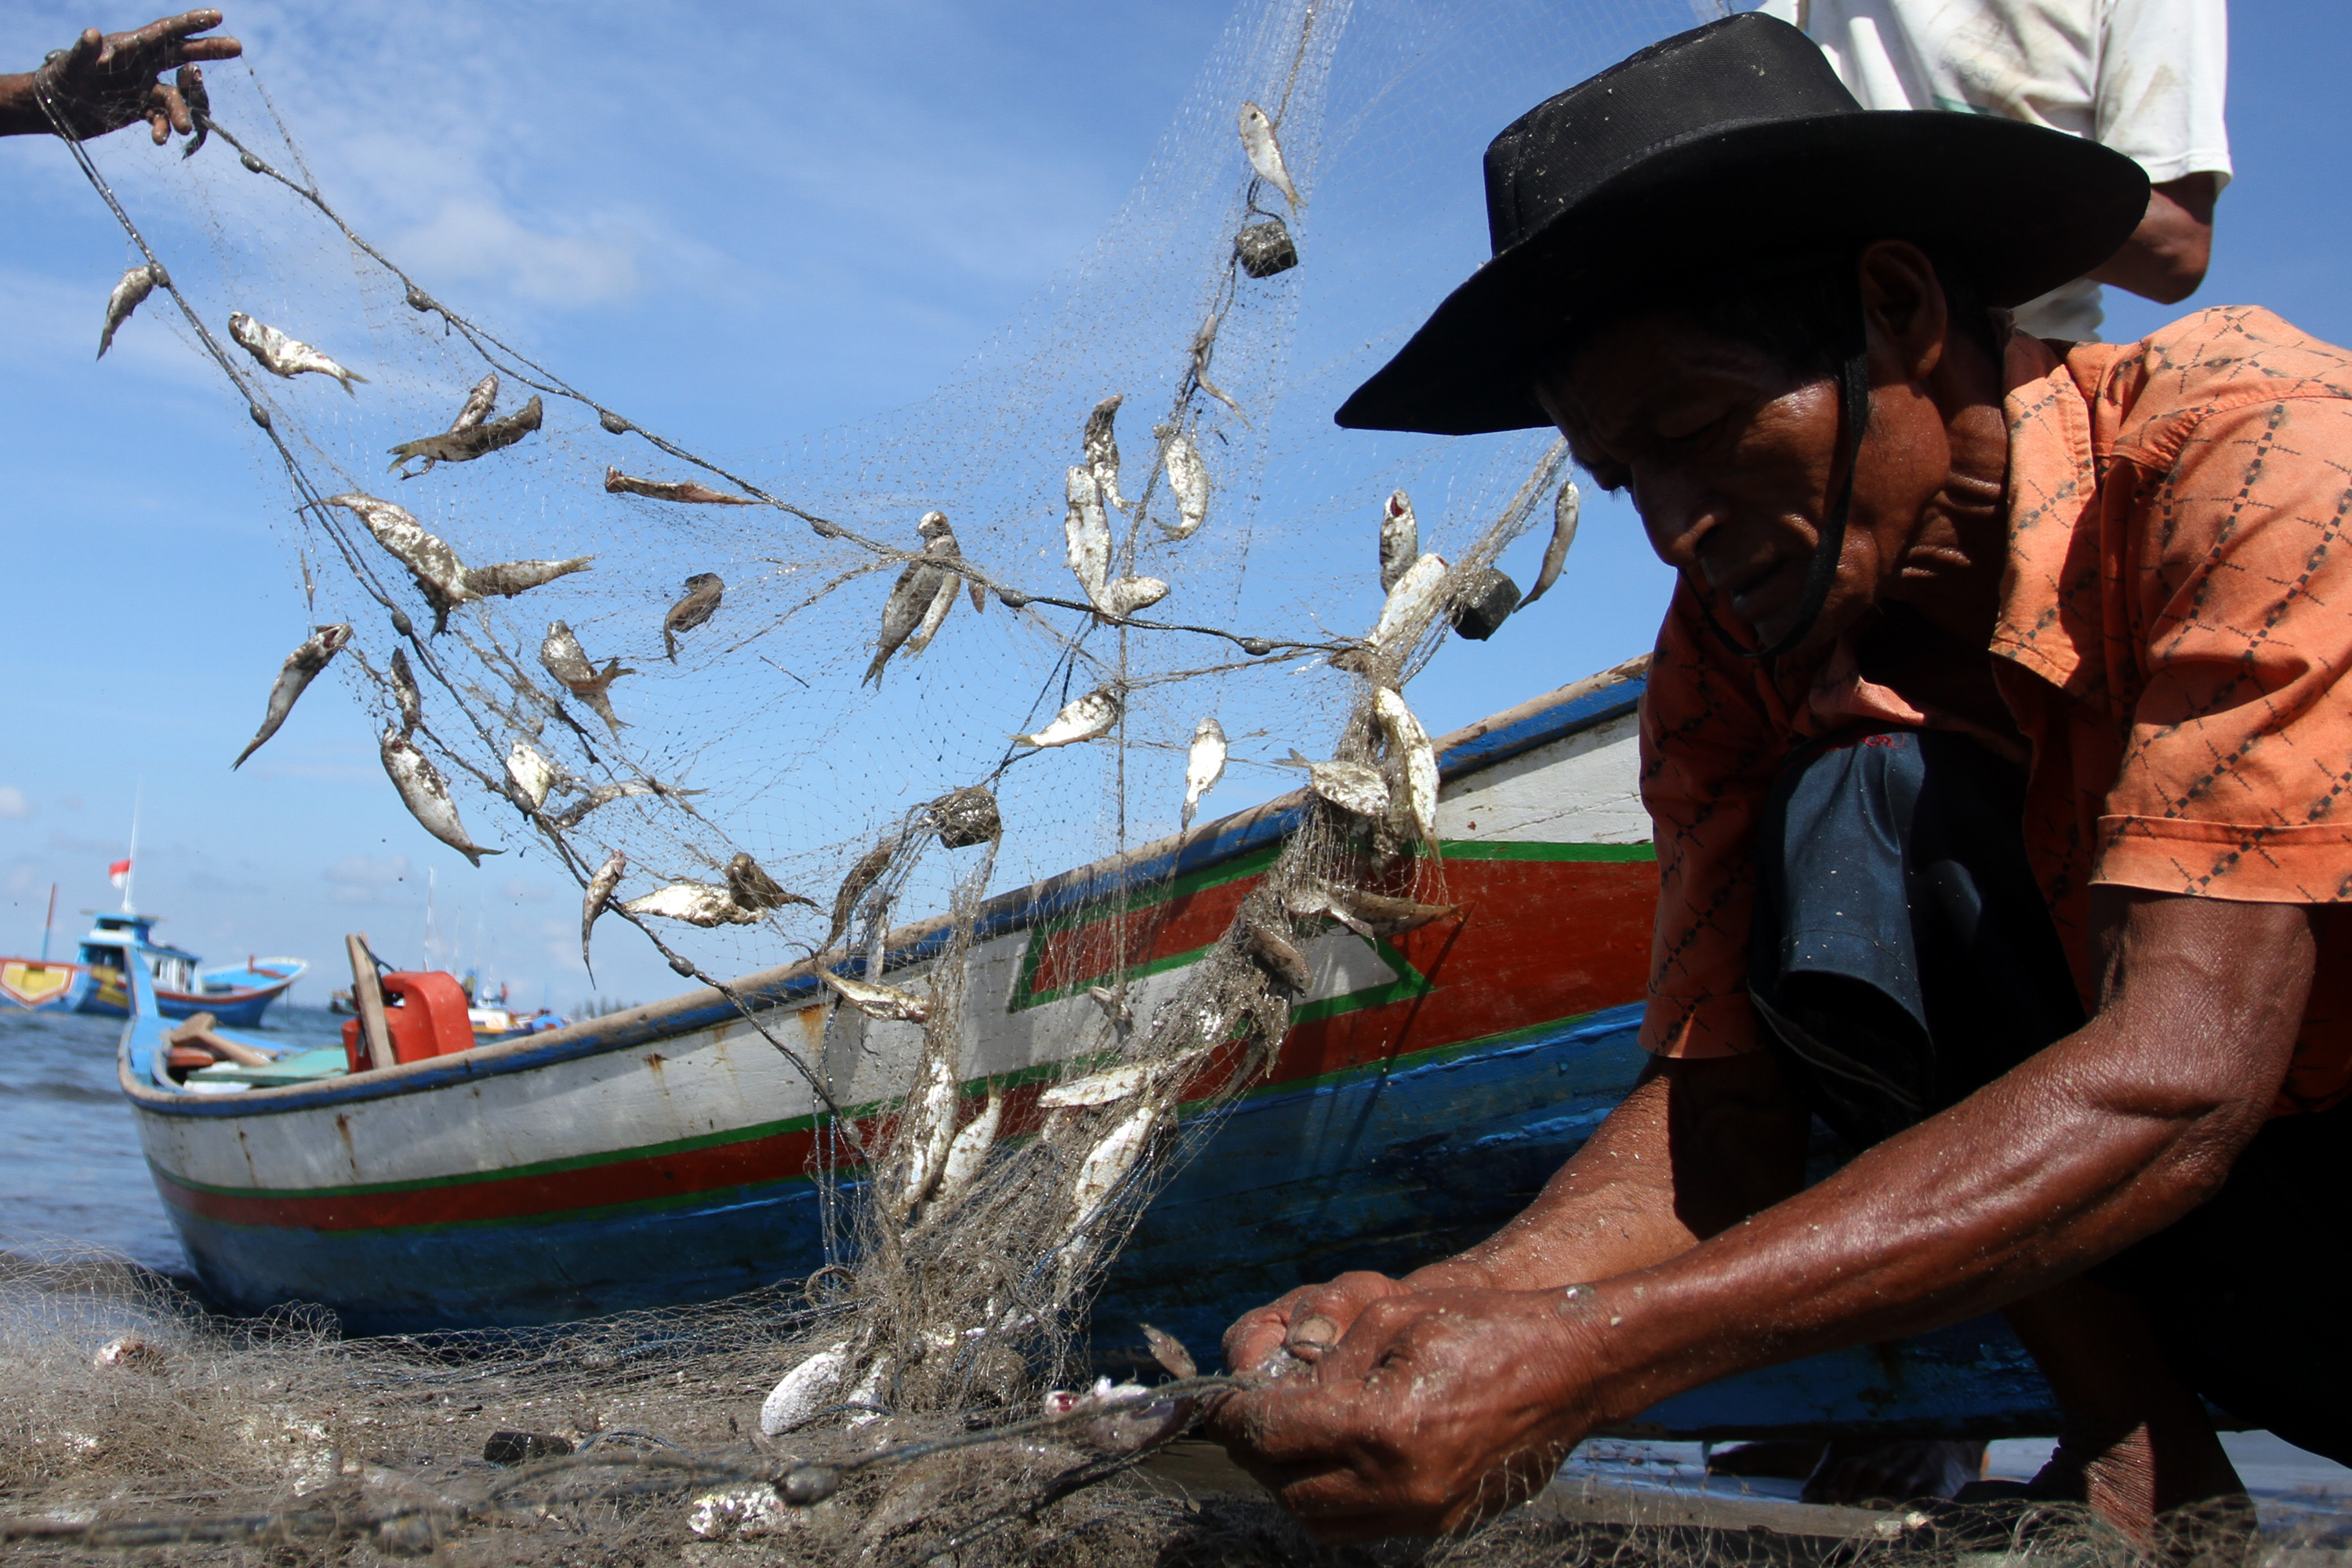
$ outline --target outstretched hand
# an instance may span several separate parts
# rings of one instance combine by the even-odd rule
[[[1319,1537],[1333,1541],[1454,1532],[1534,1494],[1599,1417],[1582,1345],[1589,1336],[1574,1297],[1562,1292],[1444,1289],[1384,1295],[1362,1303],[1344,1334],[1278,1381],[1226,1397],[1207,1424],[1211,1435]],[[1244,1320],[1228,1343],[1255,1342],[1265,1328]]]
[[[87,140],[145,119],[159,146],[175,131],[184,134],[195,131],[194,119],[180,87],[159,79],[164,71],[241,56],[242,45],[233,37],[193,37],[222,24],[218,10],[201,9],[158,20],[134,31],[109,35],[87,28],[71,47],[54,56],[31,77],[0,79],[0,100],[17,99],[17,102],[0,102],[0,129],[21,133],[53,130],[40,103],[45,97],[76,140]]]

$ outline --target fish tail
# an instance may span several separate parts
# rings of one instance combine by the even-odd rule
[[[884,669],[890,657],[890,650],[877,653],[861,681],[861,685],[873,684],[878,688]]]

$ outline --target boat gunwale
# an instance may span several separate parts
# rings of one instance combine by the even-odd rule
[[[141,1025],[160,1030],[161,1019],[131,1018],[118,1047],[118,1080],[134,1110],[156,1115],[214,1118],[278,1114],[424,1092],[624,1050],[743,1018],[743,1011],[716,986],[702,986],[646,1005],[529,1037],[311,1084],[281,1086],[219,1096],[169,1092],[142,1081],[131,1066]],[[1225,817],[1000,894],[982,904],[974,920],[976,942],[1038,925],[1068,910],[1098,901],[1129,884],[1204,868],[1287,837],[1304,808],[1307,793],[1298,790]],[[1437,738],[1441,778],[1453,780],[1485,771],[1542,746],[1606,724],[1634,710],[1646,686],[1647,654],[1548,692]],[[754,1010],[772,1011],[820,994],[819,971],[843,961],[838,949],[726,982],[724,985]],[[901,927],[887,940],[885,970],[920,963],[946,944],[953,920],[943,913]]]

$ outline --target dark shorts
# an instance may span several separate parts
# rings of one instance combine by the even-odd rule
[[[1759,826],[1750,990],[1776,1054],[1814,1111],[1848,1143],[1864,1148],[1950,1106],[2084,1021],[2064,953],[2025,856],[2020,829],[2022,774],[1968,738],[1938,731],[1853,731],[1801,752],[1781,773]],[[2224,1412],[2345,1464],[2352,1458],[2352,1107],[2271,1121],[2241,1156],[2221,1193],[2197,1211],[2099,1267],[2098,1278],[2138,1298],[2153,1320],[2176,1373]]]

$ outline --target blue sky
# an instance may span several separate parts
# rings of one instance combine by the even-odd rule
[[[328,191],[396,257],[585,384],[625,388],[637,416],[719,452],[749,453],[919,400],[1072,259],[1118,209],[1230,17],[1229,6],[934,4],[235,5],[229,15]],[[369,727],[342,687],[322,681],[275,742],[237,774],[226,765],[256,723],[270,677],[302,627],[299,582],[279,532],[287,499],[233,405],[168,337],[128,335],[104,363],[90,361],[103,295],[123,263],[117,230],[53,143],[0,142],[0,289],[13,304],[0,353],[0,493],[14,600],[0,622],[0,669],[12,719],[0,751],[0,952],[30,949],[51,880],[66,910],[110,905],[103,865],[122,850],[134,778],[146,780],[141,902],[172,917],[163,931],[210,955],[293,952],[331,971],[341,931],[366,928],[395,960],[415,957],[426,868],[437,876],[444,925],[488,934],[492,966],[565,1005],[589,988],[564,952],[576,930],[576,892],[527,860],[472,869],[415,829],[383,783]],[[2273,0],[2233,16],[2231,121],[2239,177],[2221,201],[2214,271],[2196,303],[2261,302],[2335,342],[2352,340],[2343,273],[2352,199],[2334,83],[2351,24],[2321,0]],[[1647,647],[1665,586],[1621,514],[1593,508],[1565,585],[1539,610],[1542,640],[1451,646],[1413,690],[1433,729],[1462,722]],[[1485,254],[1472,135],[1450,131],[1416,235],[1464,274]],[[146,19],[33,1],[0,15],[0,66],[27,67],[91,18],[114,27]],[[604,990],[643,1000],[676,984],[650,957],[608,937]],[[2110,335],[2147,329],[2173,312],[2111,294]],[[1486,131],[1527,107],[1516,85]]]

